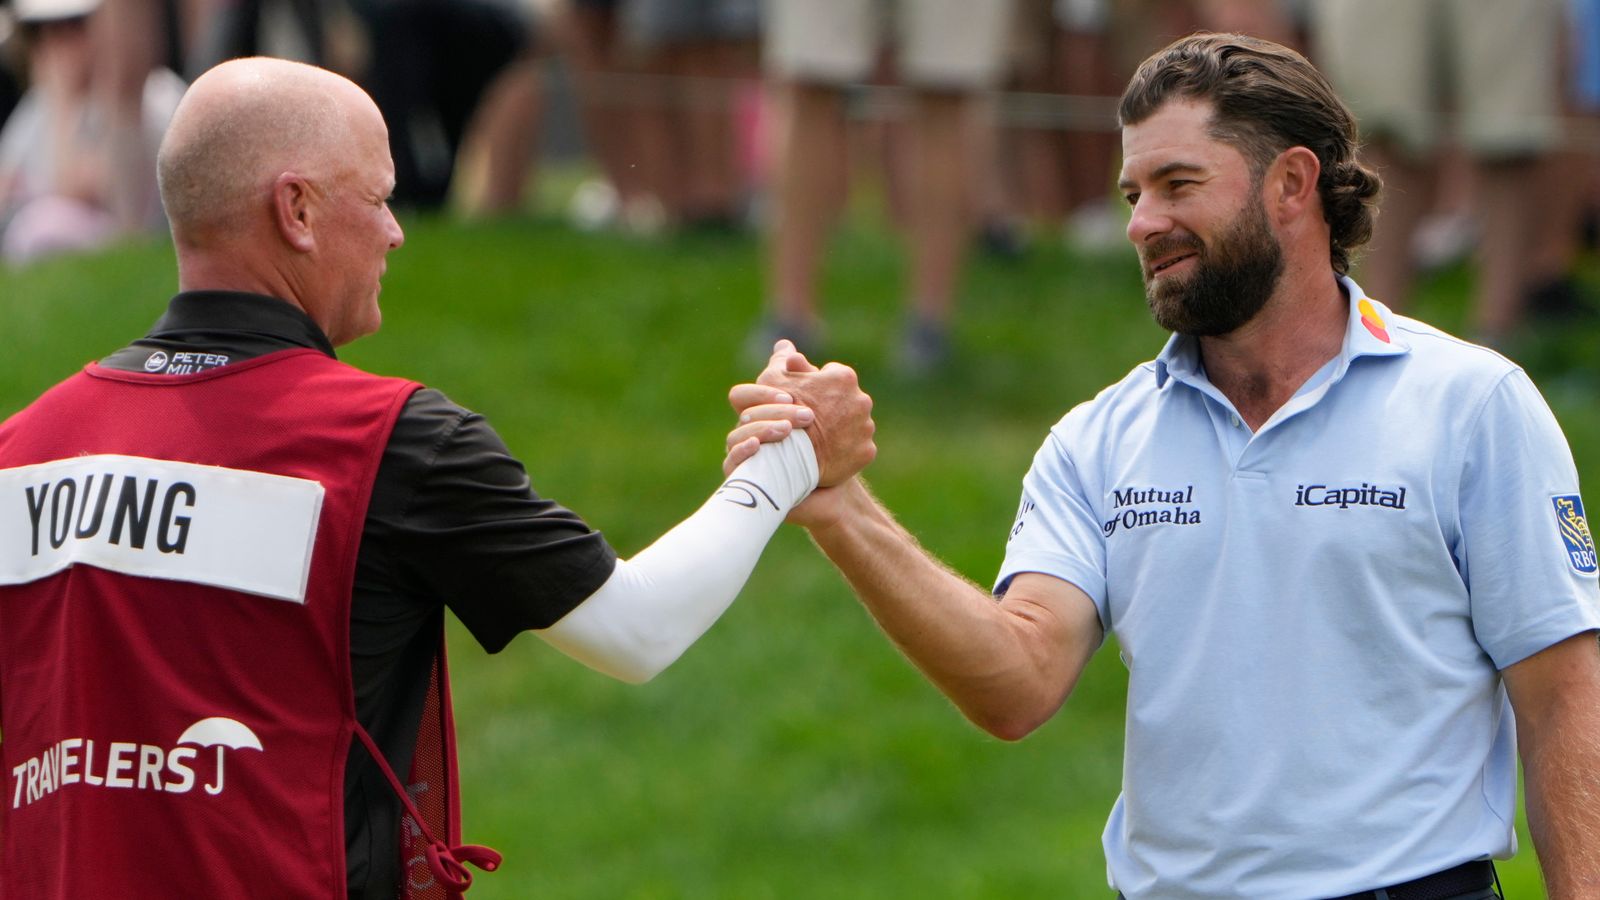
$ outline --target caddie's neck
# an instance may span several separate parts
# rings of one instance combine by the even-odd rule
[[[283,294],[283,287],[271,269],[259,270],[246,258],[235,257],[222,248],[201,251],[179,247],[177,251],[178,282],[180,291],[228,290],[279,296]]]
[[[226,244],[209,245],[203,248],[178,246],[176,251],[179,291],[233,291],[272,296],[311,314],[302,298],[303,286],[297,283],[293,268],[268,258],[259,249],[263,244],[257,241],[244,241],[242,247],[231,247]]]

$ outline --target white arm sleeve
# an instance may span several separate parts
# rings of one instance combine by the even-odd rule
[[[619,560],[610,578],[588,598],[549,628],[534,632],[552,646],[593,669],[631,683],[646,682],[672,663],[719,618],[742,588],[767,543],[789,511],[815,488],[819,475],[812,443],[802,430],[779,442],[765,444],[735,471],[697,511],[629,560]]]

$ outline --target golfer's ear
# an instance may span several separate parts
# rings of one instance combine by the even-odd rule
[[[291,247],[301,252],[310,252],[316,248],[313,230],[313,190],[309,181],[293,172],[283,172],[274,180],[272,188],[272,212],[274,223],[280,235]]]
[[[1307,213],[1320,198],[1317,186],[1321,168],[1320,161],[1310,149],[1302,146],[1296,146],[1283,151],[1271,164],[1265,183],[1266,195],[1264,199],[1269,214],[1280,222],[1287,222]]]

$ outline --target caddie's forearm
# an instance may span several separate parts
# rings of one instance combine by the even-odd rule
[[[798,431],[779,443],[767,444],[734,471],[721,487],[692,515],[628,561],[620,559],[611,577],[590,597],[549,628],[536,632],[548,643],[591,668],[633,684],[649,680],[673,662],[721,616],[744,585],[765,546],[788,512],[817,486],[818,465],[808,436]]]

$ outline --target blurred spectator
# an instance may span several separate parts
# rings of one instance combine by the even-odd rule
[[[469,124],[456,165],[458,181],[463,173],[470,175],[457,191],[462,209],[471,216],[511,214],[523,209],[525,189],[534,176],[534,166],[538,148],[539,125],[544,105],[544,91],[540,60],[525,52],[505,68],[488,86]]]
[[[1004,46],[1012,4],[1004,0],[901,0],[885,4],[866,0],[773,0],[768,10],[765,51],[767,68],[775,76],[784,117],[776,158],[768,317],[752,337],[751,350],[765,352],[776,337],[790,337],[804,350],[813,350],[818,326],[816,287],[827,238],[848,189],[844,88],[869,76],[881,45],[893,43],[895,75],[911,89],[911,160],[906,180],[910,313],[897,361],[908,375],[928,375],[946,360],[956,284],[970,237],[974,188],[979,178],[969,124],[977,91],[996,85],[1003,74]]]
[[[1241,33],[1263,38],[1298,49],[1303,43],[1296,20],[1303,4],[1316,0],[1194,0],[1197,22],[1200,28],[1211,31]]]
[[[619,224],[633,232],[653,233],[665,226],[665,208],[646,180],[647,169],[638,166],[637,123],[642,107],[628,88],[636,84],[637,60],[629,51],[625,37],[624,0],[566,0],[558,7],[553,24],[554,35],[573,82],[584,138],[600,170],[600,177],[580,185],[572,200],[572,218],[580,228],[591,230]]]
[[[18,0],[14,7],[27,43],[30,86],[0,132],[0,254],[11,263],[26,262],[52,253],[101,246],[129,228],[154,230],[163,227],[153,164],[127,182],[105,152],[118,119],[94,87],[108,59],[95,53],[91,19],[110,12],[96,0]],[[181,79],[163,67],[147,72],[139,100],[142,120],[124,142],[136,145],[133,156],[152,159],[184,88]],[[130,223],[118,211],[118,198],[137,214]]]
[[[1600,188],[1600,0],[1566,0],[1565,80],[1563,98],[1572,127],[1548,166],[1543,214],[1550,224],[1548,236],[1539,245],[1539,256],[1534,262],[1534,271],[1544,276],[1534,282],[1527,296],[1527,313],[1534,319],[1561,321],[1594,317],[1597,311],[1591,298],[1572,275],[1584,241],[1593,242],[1593,227],[1600,200],[1596,193]]]
[[[26,66],[16,46],[20,43],[15,25],[15,20],[9,5],[0,5],[0,124],[8,117],[22,95],[19,77],[25,70]]]
[[[979,247],[990,256],[1006,260],[1020,258],[1026,251],[1028,243],[1028,226],[1039,220],[1058,220],[1059,216],[1039,212],[1055,198],[1048,196],[1033,197],[1028,194],[1028,176],[1020,169],[1030,147],[1027,138],[1033,134],[1054,137],[1054,132],[1015,124],[1011,120],[1012,111],[1003,94],[986,92],[980,96],[967,122],[976,173],[972,202],[977,222]],[[1040,190],[1051,191],[1055,186],[1055,169],[1040,169],[1046,180],[1034,182]],[[891,196],[891,200],[904,205],[904,199]],[[1013,83],[1007,89],[1020,90],[1020,85]]]
[[[1066,193],[1070,175],[1075,172],[1064,153],[1064,134],[1075,118],[1056,102],[1065,91],[1060,78],[1062,50],[1052,12],[1055,0],[1016,0],[1007,40],[1008,74],[1003,86],[1007,94],[984,99],[972,127],[985,174],[978,198],[982,247],[994,256],[1007,257],[1021,253],[1026,241],[1024,234],[1036,226],[1058,227],[1072,207]],[[1071,97],[1065,103],[1074,105],[1078,98]]]
[[[184,30],[188,38],[183,54],[184,71],[193,78],[225,60],[256,55],[267,55],[325,67],[329,64],[327,27],[331,4],[325,0],[186,0]]]
[[[1009,154],[1001,167],[1012,174],[1007,189],[1016,207],[1030,220],[1062,227],[1069,246],[1092,252],[1124,248],[1126,217],[1112,203],[1113,167],[1120,151],[1115,107],[1122,85],[1112,61],[1110,35],[1111,0],[1021,0],[1016,8],[1013,44],[1016,67],[1014,86],[1024,96],[1007,110],[1021,125],[1006,132],[1012,139]]]
[[[1474,178],[1470,162],[1454,139],[1440,145],[1434,156],[1428,175],[1430,182],[1428,193],[1431,205],[1412,232],[1410,250],[1416,269],[1424,273],[1440,270],[1468,259],[1475,250],[1478,238],[1478,229],[1472,197]]]
[[[741,224],[745,186],[736,155],[735,120],[746,88],[757,89],[761,9],[758,0],[630,0],[624,7],[626,42],[644,74],[655,76],[648,91],[634,92],[633,100],[639,103],[636,164],[644,170],[644,182],[663,205],[668,224],[691,227],[733,228]]]
[[[1114,46],[1114,59],[1118,69],[1131,72],[1153,49],[1161,47],[1182,36],[1202,29],[1201,12],[1197,0],[1109,0],[1110,33]]]
[[[1600,0],[1568,0],[1568,21],[1572,52],[1571,83],[1574,101],[1586,111],[1600,110]]]
[[[1127,218],[1113,194],[1114,168],[1120,152],[1115,106],[1125,81],[1117,58],[1141,59],[1152,49],[1193,30],[1238,31],[1292,46],[1301,44],[1297,3],[1286,0],[1023,0],[1018,0],[1011,37],[1015,71],[1010,87],[1021,94],[1007,105],[1003,118],[1019,124],[1004,129],[999,171],[1004,175],[1000,203],[985,197],[984,246],[1000,251],[1006,247],[1006,221],[1020,218],[1062,226],[1067,245],[1086,252],[1112,252],[1124,249]]]
[[[1361,281],[1370,294],[1396,307],[1407,303],[1414,278],[1413,233],[1430,204],[1431,173],[1450,123],[1441,111],[1449,108],[1455,113],[1454,134],[1469,162],[1479,229],[1477,289],[1471,328],[1475,337],[1491,344],[1503,343],[1521,321],[1529,291],[1560,273],[1547,270],[1553,263],[1547,247],[1551,217],[1542,214],[1546,194],[1538,185],[1550,174],[1545,164],[1561,139],[1557,77],[1560,0],[1534,0],[1513,4],[1492,0],[1322,0],[1311,7],[1312,34],[1320,64],[1358,115],[1367,144],[1365,156],[1382,173],[1386,185],[1373,246],[1362,264]]]
[[[1073,125],[1061,137],[1066,162],[1067,240],[1076,246],[1097,252],[1125,247],[1126,214],[1110,200],[1117,162],[1120,158],[1120,140],[1114,107],[1126,80],[1113,60],[1111,36],[1111,0],[1054,0],[1053,9],[1058,50],[1056,64],[1060,89],[1070,96],[1085,98]],[[1087,101],[1105,98],[1105,108]]]
[[[388,123],[397,180],[394,202],[398,207],[439,208],[448,199],[459,153],[479,108],[490,117],[489,130],[504,124],[509,135],[519,136],[522,124],[531,129],[532,104],[518,105],[537,93],[536,71],[525,61],[533,46],[534,23],[531,11],[517,0],[356,0],[351,6],[367,27],[372,52],[365,84]],[[497,184],[519,188],[528,159],[502,160],[510,172],[496,171]],[[494,116],[509,116],[513,122],[494,121]],[[529,137],[523,149],[533,146]]]
[[[149,189],[155,164],[155,145],[147,140],[148,121],[156,117],[164,124],[171,117],[171,108],[146,111],[144,106],[152,74],[161,72],[173,56],[176,4],[165,0],[104,0],[89,21],[94,73],[93,82],[94,103],[104,117],[99,151],[105,158],[102,183],[105,203],[119,229],[130,230],[142,227],[159,203]]]
[[[1580,123],[1573,136],[1573,147],[1581,158],[1584,171],[1583,187],[1577,199],[1581,237],[1589,247],[1600,246],[1600,0],[1568,0],[1570,39],[1568,46],[1571,61],[1570,100]]]

